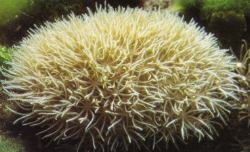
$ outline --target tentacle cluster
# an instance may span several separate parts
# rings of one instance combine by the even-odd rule
[[[247,118],[250,126],[250,48],[249,50],[245,41],[242,46],[241,53],[239,60],[239,63],[237,63],[237,70],[236,70],[241,76],[242,74],[242,78],[238,80],[240,82],[238,82],[240,86],[244,91],[241,95],[241,99],[240,97],[241,102],[238,104],[237,105],[240,109],[240,117],[242,120]]]
[[[217,133],[214,126],[214,119],[218,118],[225,122],[231,105],[229,101],[237,100],[236,94],[239,90],[234,79],[239,76],[234,73],[235,63],[232,56],[227,55],[226,50],[220,50],[213,35],[207,34],[194,23],[186,23],[180,18],[166,11],[145,11],[138,9],[126,9],[120,8],[116,10],[111,9],[107,10],[99,9],[96,13],[80,16],[71,15],[66,19],[52,23],[47,23],[41,27],[31,31],[29,36],[18,45],[10,63],[11,68],[5,72],[6,79],[3,83],[5,90],[9,97],[9,101],[13,101],[23,109],[17,112],[21,116],[15,122],[21,121],[23,125],[44,127],[44,130],[38,133],[45,138],[50,138],[55,141],[75,139],[80,139],[79,149],[111,151],[122,150],[128,150],[131,145],[139,149],[144,146],[153,149],[161,142],[175,141],[177,138],[186,139],[191,136],[195,136],[199,139],[206,137],[213,138],[213,133]],[[148,140],[152,141],[147,146],[143,143]]]

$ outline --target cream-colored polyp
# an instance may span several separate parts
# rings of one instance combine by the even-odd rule
[[[242,51],[241,49],[242,55],[239,60],[239,62],[237,65],[237,72],[243,76],[242,79],[239,79],[239,83],[241,88],[246,91],[242,94],[240,101],[241,101],[238,105],[238,107],[242,110],[240,111],[241,115],[240,119],[244,119],[247,118],[250,125],[250,50],[248,49],[247,48],[246,44],[243,44]]]
[[[45,129],[39,133],[45,138],[49,137],[54,140],[80,139],[83,150],[103,150],[114,151],[123,149],[127,150],[132,144],[139,148],[145,146],[144,141],[152,141],[147,146],[153,149],[161,142],[175,141],[179,135],[184,140],[191,136],[195,136],[199,139],[212,136],[215,130],[213,122],[214,118],[218,118],[224,121],[230,108],[229,100],[237,100],[236,93],[239,91],[234,79],[237,75],[232,72],[236,66],[231,56],[227,55],[225,50],[220,50],[213,36],[207,34],[196,26],[194,22],[188,24],[178,17],[165,11],[145,11],[138,9],[120,9],[116,10],[110,9],[109,11],[99,10],[95,14],[80,16],[72,15],[67,19],[53,23],[48,23],[44,26],[31,31],[30,35],[17,46],[11,62],[11,67],[6,74],[6,80],[3,84],[10,100],[14,101],[23,108],[22,114],[16,122],[21,121],[23,125],[40,126]]]

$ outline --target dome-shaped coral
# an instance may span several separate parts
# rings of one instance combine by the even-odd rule
[[[20,43],[10,63],[11,67],[5,74],[6,78],[3,84],[10,101],[15,101],[23,110],[18,113],[22,116],[16,121],[21,121],[23,125],[40,126],[45,129],[39,133],[54,140],[79,139],[83,149],[88,150],[105,150],[109,151],[124,150],[134,146],[138,148],[148,146],[153,149],[161,141],[174,141],[179,137],[186,139],[191,136],[195,136],[199,139],[212,136],[215,130],[213,118],[218,118],[224,121],[230,108],[229,100],[236,99],[235,94],[238,90],[234,78],[238,76],[232,72],[236,66],[231,56],[227,55],[225,50],[220,50],[213,36],[207,34],[193,23],[188,24],[175,15],[165,11],[145,11],[138,9],[121,9],[115,10],[111,9],[107,10],[98,10],[97,13],[78,17],[73,15],[66,19],[52,23],[48,23],[44,26],[32,31],[29,36]],[[144,145],[148,139],[150,144]]]

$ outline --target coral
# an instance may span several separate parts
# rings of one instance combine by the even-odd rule
[[[164,9],[168,7],[171,2],[171,0],[142,0],[142,4],[143,8],[148,9],[152,9],[157,8]]]
[[[164,10],[152,11],[144,11],[140,9],[129,9],[120,8],[116,10],[109,8],[105,9],[98,9],[97,13],[89,13],[89,15],[78,16],[72,15],[65,19],[52,23],[48,22],[44,26],[30,31],[30,35],[17,45],[10,64],[10,68],[4,73],[6,78],[2,83],[9,100],[19,105],[22,109],[14,112],[20,116],[14,123],[20,122],[25,126],[39,126],[44,129],[37,134],[55,141],[79,139],[79,148],[87,151],[98,150],[108,151],[125,150],[132,148],[139,149],[145,147],[152,149],[156,148],[162,142],[166,143],[170,141],[176,143],[177,139],[187,140],[191,137],[195,137],[199,140],[205,137],[212,139],[216,130],[217,119],[225,123],[233,101],[237,100],[238,87],[235,80],[239,75],[233,72],[235,67],[234,57],[227,54],[227,50],[223,50],[218,47],[216,39],[211,35],[206,33],[193,22],[187,23],[180,18]]]
[[[246,43],[247,42],[243,43],[241,51],[241,55],[239,59],[239,63],[237,65],[237,72],[243,76],[243,78],[239,79],[239,83],[241,88],[245,90],[245,93],[241,94],[241,102],[237,105],[240,110],[241,110],[240,115],[241,113],[240,118],[241,120],[246,119],[248,119],[249,120],[249,124],[250,126],[250,48],[249,50]]]
[[[0,130],[2,130],[3,126],[5,126],[7,122],[13,123],[11,121],[11,117],[14,116],[6,107],[7,105],[12,107],[13,109],[16,107],[12,106],[13,104],[10,105],[9,102],[6,102],[6,97],[3,92],[2,84],[0,82]],[[0,80],[1,80],[5,77],[2,74],[2,70],[7,68],[9,66],[5,63],[10,60],[10,50],[12,49],[0,45]],[[0,152],[1,152],[1,142],[0,144]],[[0,135],[0,139],[1,141],[1,137]]]

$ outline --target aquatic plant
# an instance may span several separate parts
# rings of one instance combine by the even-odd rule
[[[29,0],[1,0],[0,11],[0,27],[3,26],[7,25],[8,23],[16,18],[20,15],[28,8],[29,8],[31,1]]]
[[[205,0],[203,6],[201,9],[201,17],[205,24],[208,28],[208,31],[215,33],[216,35],[220,40],[224,47],[232,47],[238,57],[240,53],[238,50],[240,50],[241,42],[240,40],[242,39],[244,35],[246,35],[248,23],[247,22],[247,17],[250,11],[250,1],[248,0],[234,1],[236,0]]]
[[[34,25],[40,25],[46,21],[53,21],[61,18],[72,12],[75,14],[79,14],[86,13],[88,8],[94,11],[97,3],[99,5],[103,5],[106,3],[114,7],[122,6],[126,6],[133,7],[139,6],[141,0],[124,0],[120,1],[116,0],[1,0],[0,11],[0,43],[6,44],[10,46],[14,45],[20,41],[23,37],[27,35],[27,30],[34,27]],[[12,11],[13,11],[18,8],[18,12],[13,15]],[[5,23],[1,25],[1,19]],[[11,20],[8,19],[11,18]]]
[[[24,152],[24,146],[16,139],[15,139],[1,135],[0,136],[0,152]]]
[[[243,0],[239,1],[231,0],[205,0],[202,9],[203,15],[209,18],[214,12],[221,12],[234,11],[238,13],[245,14],[245,15],[249,14],[250,8],[250,0]]]
[[[8,100],[16,103],[22,109],[14,112],[20,116],[14,123],[20,122],[25,126],[39,126],[44,129],[37,134],[55,141],[76,139],[80,140],[78,149],[107,151],[126,150],[133,148],[139,149],[145,147],[154,149],[163,141],[165,146],[170,141],[174,143],[179,139],[186,140],[191,137],[195,137],[199,140],[206,137],[212,139],[216,131],[216,125],[219,120],[225,123],[233,101],[237,100],[238,87],[235,80],[239,76],[234,72],[235,66],[234,57],[227,54],[227,50],[222,50],[218,47],[216,39],[210,34],[206,33],[193,22],[187,23],[177,16],[166,11],[145,11],[138,9],[128,9],[120,8],[116,10],[109,8],[107,9],[98,9],[97,13],[89,13],[89,15],[78,16],[72,15],[65,19],[52,23],[48,22],[43,26],[30,31],[30,35],[17,46],[10,63],[10,67],[5,73],[6,79],[3,83],[5,93],[9,96]]]
[[[5,47],[0,45],[0,64],[2,64],[10,59],[10,57],[9,50]]]
[[[186,0],[188,1],[182,0],[175,0],[170,8],[184,16],[186,20],[194,19],[198,23],[206,28],[206,31],[214,33],[219,40],[221,44],[225,49],[230,47],[233,49],[237,56],[241,53],[239,52],[241,44],[241,39],[250,39],[249,32],[249,24],[250,26],[249,20],[250,4],[250,0],[242,0],[238,1],[232,0]]]
[[[228,12],[218,11],[220,12],[213,13],[210,18],[209,22],[207,24],[207,28],[210,32],[215,33],[215,34],[220,40],[224,47],[228,48],[232,47],[235,51],[236,55],[239,56],[240,52],[235,50],[241,49],[240,48],[241,42],[241,40],[244,34],[247,30],[247,25],[246,20],[244,14],[241,14],[234,11],[226,11]]]
[[[202,7],[203,1],[204,0],[173,0],[173,2],[171,4],[170,9],[173,11],[177,12],[182,15],[184,15],[185,19],[189,21],[189,20],[194,19],[198,22],[200,18],[200,8]]]

